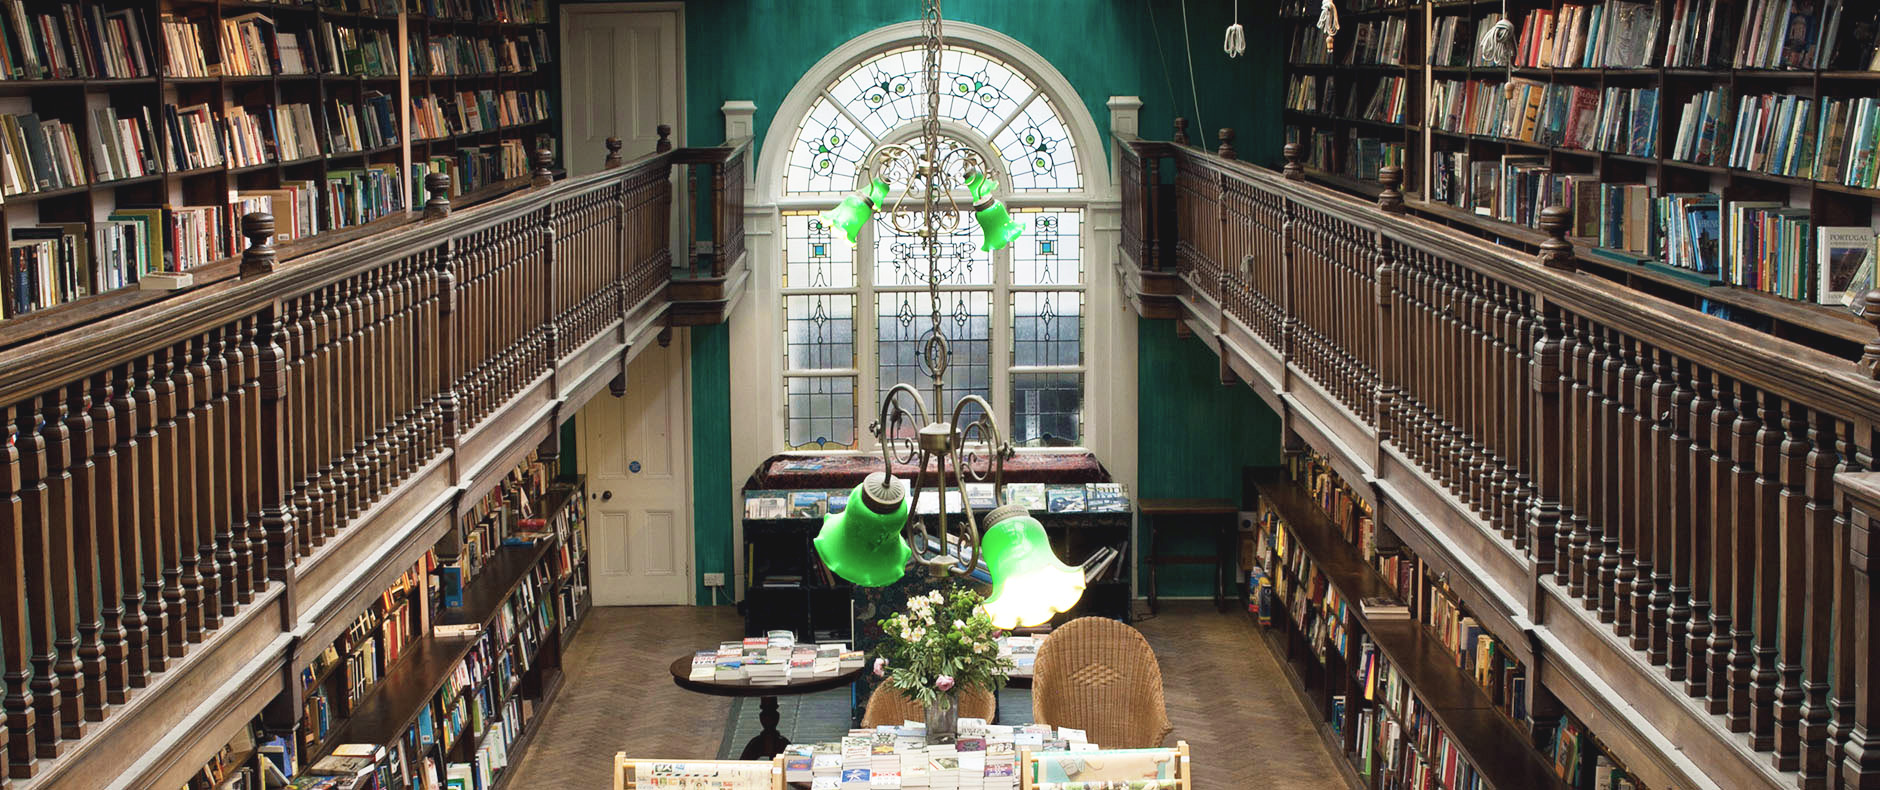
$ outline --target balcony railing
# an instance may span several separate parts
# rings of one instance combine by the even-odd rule
[[[1397,173],[1387,170],[1377,204],[1301,181],[1294,149],[1284,175],[1185,146],[1121,139],[1126,283],[1175,275],[1180,318],[1217,344],[1225,365],[1288,408],[1288,421],[1395,502],[1382,514],[1420,513],[1425,539],[1480,579],[1473,589],[1504,626],[1532,635],[1543,681],[1582,715],[1637,739],[1626,751],[1651,786],[1880,787],[1880,663],[1875,658],[1865,516],[1851,521],[1850,490],[1836,481],[1871,471],[1880,407],[1879,342],[1858,363],[1783,341],[1574,270],[1563,212],[1542,218],[1550,237],[1537,257],[1516,252],[1403,213]],[[1170,194],[1173,220],[1156,222],[1154,206]],[[1136,300],[1147,313],[1157,300],[1145,287]],[[1674,742],[1682,751],[1637,745]]]
[[[665,325],[672,265],[670,222],[674,152],[666,150],[589,175],[555,182],[543,159],[532,189],[454,214],[443,197],[449,184],[432,175],[426,219],[282,264],[272,248],[272,217],[248,215],[240,276],[0,352],[0,580],[0,664],[5,684],[0,746],[13,787],[100,787],[147,747],[198,766],[217,745],[171,729],[241,666],[252,666],[265,694],[243,697],[246,717],[295,678],[299,636],[343,623],[349,562],[371,565],[396,524],[416,520],[514,451],[522,427],[566,416],[611,377],[619,390],[628,349]],[[97,732],[136,719],[111,748],[131,750],[104,758]],[[160,762],[135,786],[169,786]],[[154,711],[148,697],[166,689],[167,710]],[[421,479],[446,481],[406,497]],[[720,228],[742,228],[741,211]]]

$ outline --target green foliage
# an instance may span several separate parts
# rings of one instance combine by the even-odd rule
[[[907,611],[887,616],[881,624],[885,637],[879,649],[878,660],[886,660],[887,682],[921,704],[947,706],[953,697],[946,692],[978,687],[996,693],[1014,667],[1010,659],[1000,656],[997,640],[1000,635],[984,608],[984,599],[969,588],[957,585],[945,591],[936,591],[910,599]],[[951,679],[951,686],[942,690],[943,679]]]

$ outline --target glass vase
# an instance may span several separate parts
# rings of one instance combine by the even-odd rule
[[[939,695],[934,702],[925,705],[926,744],[933,745],[954,743],[958,738],[959,694],[958,690],[954,689]]]

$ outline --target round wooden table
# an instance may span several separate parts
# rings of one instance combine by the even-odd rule
[[[759,719],[764,729],[745,746],[740,760],[769,759],[782,751],[791,743],[775,729],[780,720],[778,696],[813,693],[852,685],[863,673],[866,668],[856,668],[832,674],[790,679],[789,683],[767,685],[753,684],[747,678],[731,681],[702,681],[689,678],[693,655],[686,655],[672,662],[670,669],[675,684],[686,690],[703,694],[728,697],[759,697],[761,706]]]

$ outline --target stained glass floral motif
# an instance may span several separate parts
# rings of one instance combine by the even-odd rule
[[[973,393],[990,400],[991,293],[986,291],[940,291],[943,328],[949,343],[949,364],[943,384],[947,408],[960,397]],[[898,383],[908,383],[927,394],[932,382],[921,366],[920,354],[924,341],[932,332],[932,300],[926,291],[877,294],[878,398]]]
[[[833,82],[815,102],[799,129],[786,173],[785,191],[792,193],[843,193],[854,189],[859,166],[871,149],[906,137],[926,116],[926,89],[919,48],[911,47],[886,51],[860,64]],[[1081,178],[1067,130],[1051,101],[1038,90],[1036,84],[1004,63],[973,50],[955,46],[941,52],[941,118],[970,129],[992,142],[1013,190],[1071,191],[1081,187]]]

